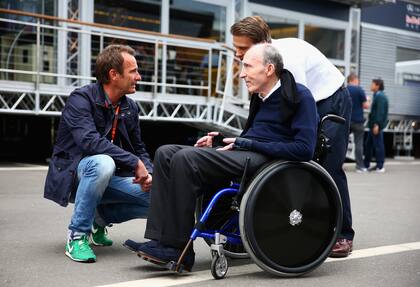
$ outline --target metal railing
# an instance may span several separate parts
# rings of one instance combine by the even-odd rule
[[[77,87],[90,83],[96,79],[94,70],[96,58],[102,49],[112,43],[127,44],[135,49],[140,73],[142,77],[136,93],[130,96],[138,102],[141,110],[140,118],[156,120],[194,122],[199,122],[212,126],[216,125],[235,134],[241,130],[247,114],[241,106],[247,103],[232,95],[239,92],[240,87],[233,53],[222,44],[215,41],[182,36],[166,35],[145,31],[84,22],[30,13],[0,9],[0,113],[6,113],[52,115],[59,115],[70,92]]]
[[[171,35],[101,24],[89,23],[30,13],[0,9],[0,113],[51,115],[60,115],[68,96],[75,88],[94,81],[94,69],[96,57],[103,48],[112,43],[121,43],[130,45],[135,49],[142,81],[139,83],[138,92],[130,96],[138,102],[141,111],[140,118],[146,120],[173,121],[197,123],[206,128],[215,128],[236,134],[241,131],[246,120],[248,100],[239,79],[240,63],[234,56],[232,51],[220,43],[210,40]],[[385,130],[387,132],[408,134],[420,132],[420,124],[418,120],[389,114],[390,120]]]

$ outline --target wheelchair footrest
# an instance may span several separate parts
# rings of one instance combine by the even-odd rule
[[[166,269],[174,272],[179,274],[189,272],[191,272],[191,268],[186,267],[183,263],[182,265],[182,263],[178,266],[177,262],[173,261],[167,262],[161,261],[161,260],[143,253],[139,252],[137,255],[146,261],[148,261],[155,264],[160,266]]]
[[[190,272],[192,271],[187,268],[185,268],[184,264],[181,264],[178,266],[177,262],[173,261],[169,261],[165,266],[167,269],[176,273],[182,273]]]

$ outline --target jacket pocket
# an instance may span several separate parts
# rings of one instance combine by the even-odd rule
[[[54,164],[58,171],[61,171],[66,170],[72,165],[73,161],[74,160],[68,159],[66,159],[57,157],[55,161],[54,160]]]
[[[78,162],[74,160],[61,158],[54,156],[50,162],[47,176],[44,191],[44,197],[52,200],[65,207],[68,203],[70,195],[75,187],[76,179],[76,169]]]

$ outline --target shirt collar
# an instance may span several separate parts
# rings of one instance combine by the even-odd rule
[[[281,86],[281,83],[279,79],[278,81],[270,91],[267,95],[268,96],[262,97],[261,94],[258,94],[258,97],[264,102]]]
[[[106,92],[104,88],[105,100],[105,105],[108,109],[108,107],[113,107],[113,106],[108,94]],[[116,105],[117,106],[119,106],[121,103],[121,98],[120,98]]]

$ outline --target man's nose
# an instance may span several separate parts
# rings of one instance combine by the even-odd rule
[[[237,49],[235,55],[237,57],[241,59],[239,60],[242,60],[244,55],[245,54]]]

